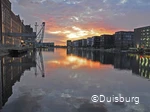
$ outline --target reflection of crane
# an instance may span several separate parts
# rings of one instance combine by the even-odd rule
[[[42,75],[42,77],[46,77],[45,76],[44,68],[43,57],[41,49],[36,53],[36,63],[35,74],[37,77],[37,69],[39,69],[39,70]]]

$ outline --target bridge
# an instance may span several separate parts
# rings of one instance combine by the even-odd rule
[[[1,34],[7,36],[12,37],[36,37],[36,32],[34,33],[3,33]]]

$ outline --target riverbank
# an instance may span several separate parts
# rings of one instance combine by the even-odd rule
[[[24,48],[13,46],[2,46],[1,44],[0,49],[0,57],[5,56],[10,54],[9,50],[14,50],[15,49],[16,50],[27,49],[27,51],[32,50],[34,48],[32,47],[22,47]]]

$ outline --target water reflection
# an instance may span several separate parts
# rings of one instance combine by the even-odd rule
[[[82,60],[86,59],[84,60],[90,60],[94,62],[100,62],[100,64],[109,65],[113,65],[115,69],[126,70],[131,70],[133,74],[149,79],[150,79],[150,56],[141,56],[137,55],[123,54],[125,53],[121,54],[122,53],[118,54],[108,53],[104,52],[88,50],[74,49],[67,49],[67,53],[68,57],[72,58],[76,57],[76,59],[73,60],[77,61],[77,59],[82,63],[83,62],[79,59],[85,58]],[[75,56],[79,56],[77,57]]]
[[[35,70],[35,76],[39,75],[38,74],[42,75],[42,77],[45,77],[44,67],[42,51],[49,52],[54,52],[54,48],[50,48],[52,49],[39,49],[30,51],[26,54],[24,54],[12,56],[1,57],[0,60],[0,68],[1,66],[0,73],[0,109],[3,107],[8,100],[8,99],[12,94],[12,88],[14,84],[18,81],[19,82],[21,77],[26,70],[30,71],[34,66]]]
[[[28,53],[27,55],[16,58],[10,57],[5,57],[1,58],[1,70],[5,67],[5,72],[0,72],[2,77],[1,89],[0,90],[2,94],[0,98],[1,106],[5,104],[1,111],[6,112],[50,112],[48,111],[57,112],[132,112],[148,112],[150,102],[149,97],[150,99],[149,91],[150,93],[149,82],[146,80],[132,75],[131,71],[135,74],[147,73],[149,69],[148,68],[149,63],[147,59],[148,57],[120,54],[105,53],[97,51],[75,50],[68,50],[66,55],[66,49],[64,49],[46,50],[48,49],[40,50],[34,51]],[[91,96],[95,94],[103,94],[106,96],[110,97],[113,95],[117,96],[120,94],[127,97],[136,96],[140,96],[140,104],[136,105],[133,103],[106,103],[108,102],[100,103],[91,103]],[[8,70],[6,65],[12,66],[14,69]],[[13,84],[18,81],[20,81],[19,83]],[[4,64],[3,59],[6,59]],[[146,72],[143,72],[143,67]],[[15,71],[11,74],[11,71]],[[8,101],[8,99],[11,94],[11,96]],[[14,68],[16,66],[19,68]],[[16,79],[13,77],[16,76]],[[6,100],[7,102],[5,105]],[[22,71],[19,70],[22,69]]]
[[[1,67],[0,65],[1,69],[0,74],[1,75],[0,86],[1,89],[0,90],[1,91],[0,98],[0,107],[1,109],[3,105],[7,102],[9,97],[11,96],[12,92],[12,86],[16,83],[14,82],[20,81],[20,79],[25,70],[30,70],[31,67],[36,67],[35,53],[36,52],[32,51],[31,52],[23,56],[19,57],[8,57],[10,56],[5,57],[1,57],[0,61],[1,63]]]

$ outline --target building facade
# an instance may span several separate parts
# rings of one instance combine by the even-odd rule
[[[83,48],[87,47],[87,39],[82,39],[82,46]]]
[[[21,45],[21,41],[24,40],[29,39],[27,38],[22,37],[22,35],[18,35],[21,37],[16,36],[15,34],[25,33],[29,32],[27,33],[33,33],[33,30],[30,25],[26,25],[26,27],[23,22],[23,20],[22,22],[19,15],[16,15],[12,12],[11,7],[11,2],[8,0],[1,0],[0,5],[1,3],[1,20],[2,18],[1,22],[2,22],[1,26],[2,30],[1,29],[2,35],[0,39],[0,41],[3,45],[8,46],[6,45],[11,46],[19,46]],[[34,37],[34,38],[31,39],[35,39],[36,35],[36,33]]]
[[[92,47],[95,48],[99,48],[100,46],[100,36],[93,36],[92,39]]]
[[[72,47],[72,41],[71,40],[67,40],[67,47]]]
[[[135,47],[148,48],[150,48],[150,26],[145,26],[147,27],[143,27],[134,29],[134,43]]]
[[[11,24],[11,2],[8,0],[1,0],[1,7],[2,15],[1,13],[2,19],[2,33],[9,33],[11,30],[10,26]],[[8,42],[7,39],[8,41],[10,37],[5,35],[2,35],[1,42],[3,44],[7,43]]]
[[[115,44],[114,46],[114,42],[115,40],[114,35],[101,35],[100,40],[100,48],[107,49],[114,48]]]
[[[134,45],[134,41],[133,43],[134,37],[134,32],[130,31],[118,31],[120,32],[116,32],[115,35],[115,47],[118,49],[125,49],[125,50],[130,48],[131,47],[135,46]]]
[[[41,45],[39,46],[44,47],[54,47],[54,42],[49,42],[47,43],[41,43]]]
[[[22,33],[22,23],[19,15],[15,15],[11,10],[11,22],[10,29],[10,33]],[[7,42],[3,44],[16,45],[20,45],[21,43],[22,37],[8,37],[10,38],[5,41]]]
[[[87,39],[87,47],[91,47],[92,45],[92,39],[93,38],[89,37]]]

